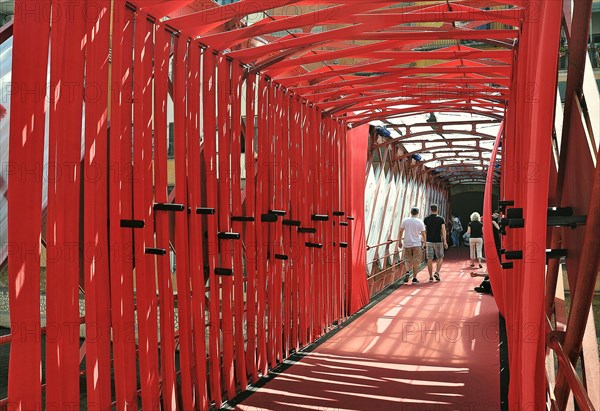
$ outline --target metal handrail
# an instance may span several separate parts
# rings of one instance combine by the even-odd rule
[[[385,242],[373,245],[367,245],[366,248],[368,250],[372,248],[378,247],[383,245],[387,245],[391,244],[395,242],[399,242],[400,241],[399,239],[393,240],[390,239]]]

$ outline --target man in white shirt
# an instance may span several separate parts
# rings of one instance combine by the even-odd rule
[[[418,268],[423,258],[423,249],[426,244],[426,228],[423,221],[418,216],[420,210],[414,206],[411,210],[411,216],[403,220],[401,224],[399,238],[401,238],[404,233],[403,245],[404,251],[404,259],[405,265],[407,272],[410,266],[413,270],[413,283],[419,283],[417,276]],[[408,272],[404,278],[404,282],[408,282],[409,278]]]

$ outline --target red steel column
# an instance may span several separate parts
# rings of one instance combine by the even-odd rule
[[[155,258],[152,254],[146,255],[145,250],[154,246],[154,228],[151,214],[153,198],[152,159],[152,57],[152,40],[153,25],[147,20],[145,15],[137,14],[136,19],[134,74],[134,130],[134,167],[133,172],[134,203],[133,214],[134,220],[144,221],[144,229],[134,229],[135,276],[137,309],[140,379],[142,391],[142,406],[149,408],[159,408],[159,391],[156,303]]]
[[[201,182],[200,115],[200,44],[192,41],[189,46],[188,75],[187,79],[188,85],[187,146],[189,155],[187,166],[188,170],[189,198],[188,208],[190,206],[188,235],[189,243],[189,268],[192,286],[191,307],[193,338],[193,349],[195,366],[194,370],[196,402],[197,407],[202,410],[207,410],[209,406],[206,378],[207,373],[206,360],[205,300],[204,247],[204,238],[202,230],[202,216],[194,211],[201,206]]]
[[[216,147],[216,55],[212,49],[205,49],[203,56],[203,96],[204,158],[206,181],[206,208],[214,208],[217,204],[217,172]],[[216,216],[208,214],[208,256],[210,299],[209,358],[210,386],[210,396],[218,408],[222,405],[221,373],[220,326],[220,305],[219,280],[215,273],[218,254],[217,233],[218,229]]]
[[[86,361],[87,403],[89,408],[108,409],[111,403],[110,324],[110,297],[108,268],[108,231],[107,226],[108,216],[107,203],[108,195],[107,162],[108,156],[107,133],[108,77],[109,55],[110,1],[88,1],[87,8],[86,83],[85,106],[85,144],[83,177],[84,181],[84,272],[86,319]]]
[[[82,95],[84,75],[84,52],[81,47],[86,28],[84,19],[72,21],[58,17],[59,9],[53,7],[52,44],[62,43],[65,47],[53,47],[50,77],[50,100],[48,186],[48,201],[46,221],[47,232],[46,241],[46,324],[47,328],[46,349],[46,409],[63,409],[67,407],[79,408],[79,270],[80,264],[79,247],[81,162],[81,137],[83,104]],[[78,93],[70,94],[65,85],[77,85]],[[75,13],[81,13],[85,10],[80,4],[74,4]]]
[[[265,146],[267,137],[266,120],[268,113],[268,92],[265,78],[260,75],[258,85],[258,165],[257,184],[256,219],[257,223],[256,232],[257,266],[257,339],[258,343],[257,352],[258,370],[264,375],[266,375],[268,368],[267,362],[268,358],[267,349],[266,311],[267,301],[266,291],[267,281],[267,267],[266,256],[268,251],[265,245],[268,234],[268,227],[260,220],[260,216],[268,211],[267,187],[267,173],[265,161],[267,154]]]
[[[138,393],[136,370],[137,364],[134,307],[133,272],[133,230],[120,227],[121,220],[133,220],[132,190],[133,177],[132,162],[132,143],[133,65],[133,25],[134,12],[124,5],[114,8],[113,30],[122,40],[113,42],[112,48],[113,92],[111,108],[110,145],[110,182],[109,186],[110,236],[110,276],[113,343],[113,369],[115,382],[116,408],[121,410],[137,407]]]
[[[9,166],[14,172],[8,174],[8,242],[19,247],[8,252],[9,299],[11,314],[11,331],[12,335],[9,368],[8,407],[14,409],[42,409],[41,385],[40,268],[40,248],[43,169],[40,165],[44,162],[45,87],[41,86],[46,84],[50,26],[49,18],[43,19],[36,13],[25,13],[33,3],[29,0],[15,0],[15,19],[13,31],[13,50],[35,50],[35,53],[20,52],[13,55],[12,82],[24,87],[11,87],[11,109],[10,136],[23,136],[19,139],[9,138]],[[35,1],[34,6],[49,9],[51,1]],[[38,84],[36,89],[26,88],[25,84]]]
[[[231,62],[223,57],[218,59],[217,69],[218,145],[218,205],[217,209],[218,223],[218,232],[230,232],[230,222],[231,180],[231,127],[230,123],[231,107]],[[223,343],[223,372],[224,384],[229,398],[233,398],[236,392],[235,387],[234,362],[234,347],[232,295],[233,285],[231,276],[221,276],[222,292],[221,296]],[[232,245],[230,240],[220,240],[218,244],[220,253],[221,263],[220,267],[233,270],[233,264]]]
[[[231,93],[232,99],[231,122],[231,166],[232,188],[232,216],[242,216],[241,181],[241,114],[242,68],[239,61],[232,61],[232,89]],[[242,244],[241,240],[233,240],[234,299],[235,303],[234,309],[235,345],[235,378],[241,389],[245,389],[248,383],[247,378],[244,333],[244,306],[245,286],[242,257]],[[243,229],[238,222],[235,232],[241,233]],[[229,225],[233,228],[233,222]]]
[[[301,106],[296,95],[290,96],[291,104],[289,108],[290,128],[289,171],[290,193],[290,204],[288,218],[292,221],[301,222],[300,205],[301,186],[299,181],[302,177],[300,163],[301,165]],[[291,299],[290,303],[291,307],[291,349],[299,350],[299,325],[301,313],[300,296],[302,292],[302,285],[301,280],[302,276],[303,256],[300,251],[299,244],[299,235],[297,232],[298,225],[291,225],[283,229],[289,231],[286,252],[289,257],[289,262],[291,274]]]
[[[247,350],[246,354],[247,362],[247,367],[250,371],[251,379],[254,384],[258,381],[257,361],[256,318],[256,310],[259,303],[256,296],[257,284],[257,260],[258,252],[256,240],[256,224],[260,224],[260,217],[256,210],[255,204],[256,200],[256,164],[254,147],[255,133],[255,119],[256,77],[255,73],[249,73],[246,79],[246,110],[245,143],[246,182],[245,191],[245,215],[255,219],[244,225],[243,240],[246,247],[247,307]]]
[[[284,134],[283,125],[284,121],[282,100],[283,92],[279,86],[274,86],[272,90],[274,99],[273,98],[274,106],[273,126],[272,157],[274,159],[273,172],[273,209],[286,211],[283,184],[284,167],[283,146],[288,143]],[[283,286],[283,261],[277,259],[277,254],[283,254],[282,247],[282,225],[281,220],[283,217],[279,216],[273,227],[272,249],[269,261],[273,263],[273,292],[274,346],[275,364],[282,361],[283,343],[282,320]]]
[[[291,344],[292,298],[292,274],[290,256],[288,250],[291,233],[289,228],[280,226],[281,238],[280,253],[287,256],[289,260],[282,260],[280,264],[283,266],[283,276],[282,280],[284,289],[282,311],[283,318],[282,322],[283,340],[282,344],[283,358],[287,358],[290,353]],[[282,114],[282,137],[280,138],[281,146],[280,150],[282,162],[282,197],[283,195],[282,209],[286,211],[286,217],[281,218],[288,218],[291,214],[290,189],[290,115],[290,95],[286,92],[282,90],[280,99]]]
[[[194,408],[193,381],[193,374],[194,364],[192,342],[192,330],[190,314],[190,277],[188,263],[188,233],[189,221],[187,212],[178,212],[175,216],[175,243],[177,290],[177,303],[181,382],[181,392],[183,409],[190,409]],[[187,210],[189,206],[187,188],[187,153],[186,120],[187,90],[186,85],[188,58],[188,39],[179,35],[175,40],[175,47],[173,59],[174,140],[175,144],[175,202],[185,205],[183,210]]]
[[[160,257],[157,268],[160,320],[160,357],[162,406],[167,410],[178,410],[178,404],[175,365],[175,341],[173,287],[170,266],[169,217],[166,212],[158,212],[155,217],[156,245],[166,251],[166,255]],[[166,203],[168,198],[167,173],[168,162],[167,157],[167,113],[168,91],[168,74],[172,35],[159,25],[155,29],[155,47],[154,51],[155,61],[154,99],[155,103],[154,112],[154,144],[155,156],[154,161],[155,183],[155,197],[157,203]]]
[[[268,288],[267,293],[267,350],[270,368],[274,368],[277,364],[276,355],[276,294],[277,290],[275,288],[276,274],[274,254],[275,230],[274,223],[267,223],[265,233],[266,231],[267,269],[266,273],[267,277],[266,283]],[[274,126],[277,108],[275,98],[274,86],[272,81],[268,81],[266,86],[268,98],[268,113],[266,121],[266,140],[261,151],[263,158],[263,164],[266,170],[265,183],[266,181],[266,188],[263,193],[266,198],[265,207],[263,212],[268,213],[268,210],[276,209],[275,202],[275,190],[274,186],[275,174],[275,165],[276,161],[275,157],[274,140],[276,132]]]

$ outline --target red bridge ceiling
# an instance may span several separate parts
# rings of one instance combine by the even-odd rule
[[[209,1],[144,1],[140,11],[169,22],[173,29],[245,64],[247,70],[267,76],[280,85],[317,105],[325,116],[332,116],[352,127],[367,123],[387,128],[392,136],[381,144],[400,144],[407,153],[418,153],[425,165],[451,184],[484,181],[490,152],[509,100],[515,47],[518,41],[518,30],[526,14],[520,0],[471,0],[402,2],[382,0],[323,0],[315,1],[275,0],[266,1],[243,0],[220,7]]]

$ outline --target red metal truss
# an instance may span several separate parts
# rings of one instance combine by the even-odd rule
[[[364,174],[367,122],[398,134],[378,139],[375,127],[370,130],[371,157],[367,163],[375,180],[407,185],[401,194],[376,189],[372,201],[403,215],[411,205],[432,202],[448,207],[450,186],[466,183],[486,183],[486,211],[491,210],[491,187],[500,182],[502,196],[524,210],[526,231],[509,230],[504,246],[508,251],[533,244],[527,261],[516,261],[512,271],[492,262],[490,273],[498,305],[509,326],[511,409],[545,409],[547,391],[544,370],[546,323],[544,297],[547,204],[557,57],[562,9],[546,0],[458,0],[417,2],[333,0],[243,0],[220,7],[206,1],[87,1],[82,7],[90,18],[67,27],[65,20],[25,13],[15,13],[13,83],[46,84],[48,61],[53,98],[46,114],[45,89],[12,88],[9,194],[9,241],[24,248],[9,253],[9,290],[12,326],[8,399],[0,404],[12,409],[59,408],[78,400],[78,340],[46,343],[45,398],[42,394],[41,334],[39,248],[43,230],[49,249],[69,240],[87,249],[78,259],[47,264],[47,321],[64,326],[79,321],[79,286],[85,293],[87,399],[89,407],[127,409],[141,401],[143,409],[206,409],[218,407],[284,361],[291,354],[340,324],[368,301],[366,269],[399,256],[391,241],[395,226],[364,226],[376,213],[364,217]],[[578,175],[575,156],[585,152],[580,68],[585,54],[585,35],[572,32],[565,12],[569,41],[580,42],[570,62],[563,142],[556,197],[563,206],[570,199],[583,209],[598,198],[598,176],[586,179],[593,191],[575,194],[564,182]],[[569,238],[584,250],[569,263],[570,283],[592,285],[599,262],[589,245],[555,230],[552,243]],[[35,210],[41,207],[43,149],[47,144],[53,166],[76,162],[76,177],[47,183],[49,202],[45,226]],[[552,340],[561,357],[576,364],[583,333],[581,321],[570,319],[563,346]],[[573,374],[560,369],[556,403],[564,406]],[[574,10],[573,24],[588,26],[591,0],[582,0]],[[16,0],[15,10],[27,11],[33,2],[58,13],[58,2]],[[589,308],[591,294],[577,291],[574,307]],[[589,241],[599,222],[596,213],[583,237]],[[82,123],[80,114],[85,113],[83,161],[79,162]],[[78,84],[78,93],[62,93],[66,81]],[[580,139],[567,155],[567,133]],[[49,115],[49,142],[44,142],[44,120]],[[578,166],[592,171],[592,157]],[[484,127],[499,128],[496,137],[486,133]],[[458,121],[434,119],[460,114]],[[111,374],[115,382],[115,403],[111,395]],[[536,185],[527,179],[533,166]],[[532,342],[523,337],[532,325]],[[577,385],[580,407],[585,402]],[[570,272],[585,272],[584,280]],[[22,52],[34,46],[39,53]]]

